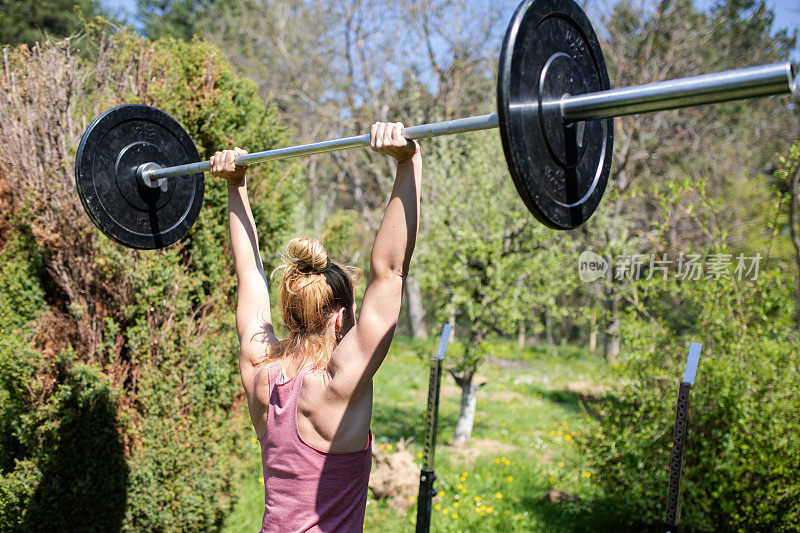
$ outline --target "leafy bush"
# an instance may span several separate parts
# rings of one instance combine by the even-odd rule
[[[264,150],[285,140],[276,113],[259,99],[254,83],[236,76],[218,49],[204,42],[148,41],[127,32],[97,39],[95,51],[78,55],[64,42],[7,50],[13,85],[0,94],[2,152],[23,155],[12,164],[0,163],[0,412],[0,530],[174,531],[215,529],[231,503],[231,495],[243,472],[240,467],[249,434],[249,422],[240,389],[232,308],[235,298],[227,235],[226,188],[209,180],[202,214],[186,239],[165,250],[142,252],[119,247],[90,225],[74,192],[73,157],[82,130],[97,113],[126,101],[157,106],[176,117],[194,138],[202,157],[232,144]],[[251,199],[263,246],[275,250],[292,218],[300,182],[285,166],[273,165],[251,169]]]
[[[624,361],[619,369],[628,383],[596,408],[601,428],[581,443],[597,464],[599,482],[617,506],[619,521],[636,530],[657,530],[665,514],[677,387],[691,340],[704,344],[697,381],[694,387],[683,478],[682,522],[688,530],[703,531],[727,530],[796,531],[800,526],[800,483],[796,477],[800,467],[800,399],[795,392],[800,388],[797,357],[800,347],[792,322],[795,305],[792,287],[783,270],[763,267],[755,280],[740,280],[733,276],[682,282],[672,273],[664,279],[658,275],[631,283],[629,289],[630,311],[623,322]],[[722,233],[708,221],[701,221],[718,244],[709,254],[734,254],[722,244]],[[657,309],[674,307],[681,312],[658,316]]]

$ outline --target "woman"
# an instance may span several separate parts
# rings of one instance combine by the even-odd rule
[[[227,181],[231,245],[238,282],[237,329],[240,342],[240,370],[251,419],[261,445],[265,487],[265,509],[261,531],[362,531],[371,463],[370,421],[373,397],[372,379],[388,352],[400,310],[402,289],[417,235],[421,179],[421,157],[418,144],[402,137],[400,123],[375,123],[371,128],[371,148],[397,159],[397,172],[389,202],[373,246],[369,277],[358,322],[353,294],[353,269],[332,263],[320,242],[309,238],[292,239],[289,244],[281,281],[281,313],[290,338],[280,342],[273,333],[267,281],[260,258],[256,231],[247,196],[245,168],[234,165],[235,156],[246,153],[239,148],[216,153],[211,159],[211,172]]]

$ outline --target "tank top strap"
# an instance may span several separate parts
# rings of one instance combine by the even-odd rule
[[[310,372],[314,370],[314,364],[309,364],[299,370],[296,375],[294,379],[298,382],[294,385],[297,387],[301,386],[304,379],[306,375]]]
[[[278,381],[280,370],[280,366],[278,361],[273,361],[268,363],[266,367],[268,380],[268,388],[270,395]]]
[[[284,393],[291,391],[292,400],[296,400],[299,396],[300,388],[305,377],[308,373],[314,370],[314,364],[307,365],[300,369],[294,377],[281,382],[281,367],[279,361],[273,361],[267,365],[267,371],[269,383],[270,397],[277,385],[286,386]]]
[[[282,386],[286,388],[284,397],[286,411],[290,413],[290,417],[293,421],[295,429],[297,428],[297,413],[299,406],[299,400],[304,379],[308,373],[314,369],[314,365],[307,365],[296,372],[294,377],[286,381]],[[299,438],[299,433],[295,430],[293,433]],[[280,367],[277,371],[280,372]]]

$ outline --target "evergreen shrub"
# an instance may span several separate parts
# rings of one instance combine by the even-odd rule
[[[183,123],[205,159],[215,150],[236,145],[263,150],[286,141],[276,110],[262,103],[254,83],[237,75],[218,49],[200,39],[187,43],[171,39],[152,42],[126,32],[96,35],[95,48],[78,53],[65,42],[8,49],[8,66],[14,82],[0,93],[0,151],[17,156],[0,166],[0,531],[203,531],[216,529],[235,496],[252,434],[238,374],[238,345],[233,324],[234,285],[227,232],[226,186],[208,179],[205,203],[199,219],[186,238],[167,249],[147,252],[125,249],[105,238],[88,220],[74,191],[74,155],[81,133],[97,114],[120,103],[142,103],[159,107]],[[276,164],[255,166],[249,173],[251,201],[264,248],[275,251],[294,215],[300,183],[290,166]]]

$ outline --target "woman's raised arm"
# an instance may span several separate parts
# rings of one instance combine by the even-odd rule
[[[403,281],[407,274],[417,235],[419,218],[422,162],[418,144],[402,137],[402,123],[377,123],[371,129],[371,145],[373,150],[392,156],[397,160],[396,176],[389,201],[372,249],[369,277],[360,315],[355,327],[345,337],[333,353],[328,370],[332,380],[332,388],[343,396],[349,396],[369,389],[371,379],[383,361],[389,348],[397,322],[401,305]]]
[[[240,364],[244,385],[247,392],[251,392],[255,362],[265,354],[267,346],[276,341],[273,332],[267,281],[260,255],[256,229],[248,198],[247,188],[246,167],[235,165],[235,157],[247,153],[239,148],[216,153],[211,159],[211,171],[216,176],[226,180],[228,195],[228,214],[232,253],[238,282],[237,297],[236,323],[240,344]]]

